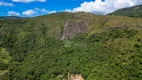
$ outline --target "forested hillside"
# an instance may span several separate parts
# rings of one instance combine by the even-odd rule
[[[60,13],[53,14],[30,18],[18,18],[10,19],[0,18],[0,79],[3,80],[64,80],[68,80],[68,73],[73,74],[81,74],[85,80],[142,80],[142,22],[141,24],[142,18],[134,18],[118,16],[100,15],[96,15],[88,13],[81,12],[77,13],[69,13],[64,12]]]
[[[142,17],[142,5],[137,5],[139,6],[128,7],[130,8],[125,8],[121,9],[109,14],[110,15],[124,16],[133,17]]]

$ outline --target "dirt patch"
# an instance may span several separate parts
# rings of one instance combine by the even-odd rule
[[[64,25],[64,29],[61,40],[70,39],[74,37],[75,35],[79,34],[83,34],[88,32],[87,23],[87,21],[81,21],[77,22],[74,20],[72,20],[68,22]]]
[[[68,80],[84,80],[84,79],[81,74],[72,74],[68,73]]]

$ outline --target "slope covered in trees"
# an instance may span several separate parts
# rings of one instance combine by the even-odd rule
[[[0,21],[0,79],[7,80],[58,80],[67,79],[68,73],[75,74],[80,74],[87,80],[122,80],[120,79],[129,80],[140,80],[142,77],[142,60],[141,62],[142,56],[142,27],[141,18],[135,18],[116,16],[102,16],[85,13],[79,12],[81,13],[61,13],[53,14],[31,18],[27,18],[5,19],[1,18]],[[71,21],[75,21],[68,26],[74,25],[83,21],[87,22],[86,26],[88,29],[87,33],[74,35],[73,37],[69,39],[61,40],[64,32],[64,25]]]
[[[128,7],[130,8],[125,8],[121,9],[109,14],[110,15],[124,16],[133,17],[142,17],[142,5],[137,5],[139,6]]]

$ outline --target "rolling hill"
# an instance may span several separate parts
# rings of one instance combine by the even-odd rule
[[[135,17],[142,17],[142,5],[137,5],[139,6],[128,7],[130,8],[125,8],[121,9],[107,15],[113,15],[122,16]]]
[[[96,15],[82,12],[74,13],[60,12],[62,13],[58,13],[30,18],[26,18],[6,19],[0,18],[0,79],[5,80],[64,80],[68,80],[68,74],[79,74],[86,80],[140,80],[142,77],[142,22],[141,24],[142,18],[135,18],[120,16],[100,15]]]

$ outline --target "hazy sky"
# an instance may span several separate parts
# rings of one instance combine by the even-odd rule
[[[81,11],[95,13],[106,14],[114,11],[118,9],[132,6],[142,4],[142,0],[0,0],[0,16],[31,16],[36,16],[46,14],[50,14],[63,11],[68,12],[76,12]]]

